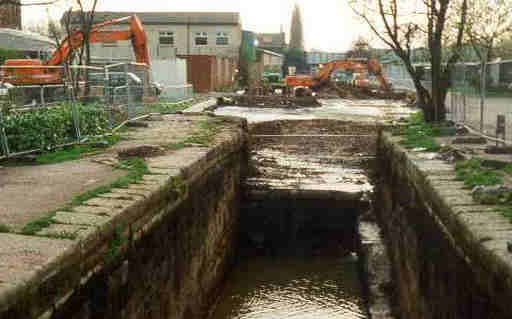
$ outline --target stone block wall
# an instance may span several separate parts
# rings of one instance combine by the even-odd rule
[[[402,318],[414,319],[435,318],[511,318],[510,303],[512,299],[512,258],[503,239],[512,236],[512,225],[492,207],[481,206],[474,203],[469,190],[463,188],[463,183],[455,180],[454,166],[438,160],[426,159],[399,146],[399,139],[385,133],[379,137],[378,150],[380,182],[376,189],[376,213],[383,232],[392,266],[392,276],[394,283],[394,298]]]
[[[92,224],[75,240],[33,239],[39,243],[51,245],[56,241],[60,246],[51,248],[58,256],[29,280],[14,287],[0,287],[0,318],[18,319],[37,318],[41,319],[132,318],[176,319],[203,318],[215,299],[219,288],[234,259],[241,192],[240,183],[245,170],[245,129],[236,130],[213,148],[184,148],[180,157],[174,154],[148,159],[149,171],[155,175],[146,175],[141,183],[131,185],[126,189],[119,189],[90,200],[71,213],[81,227]],[[80,216],[97,216],[92,219],[78,221]],[[24,236],[12,235],[13,239]]]

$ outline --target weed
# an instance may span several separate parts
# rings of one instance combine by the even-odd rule
[[[111,241],[109,243],[109,247],[107,251],[105,253],[105,261],[107,264],[113,262],[117,254],[119,249],[122,245],[125,239],[122,237],[122,233],[124,228],[124,225],[120,226],[121,225],[117,225],[114,229],[113,237]]]
[[[54,221],[53,219],[55,215],[55,211],[37,219],[26,224],[21,231],[22,234],[27,235],[33,235],[45,228],[49,227]]]
[[[512,223],[512,205],[503,205],[505,206],[500,206],[498,209],[499,212]]]
[[[0,233],[9,233],[11,231],[9,226],[8,226],[4,224],[0,224]]]
[[[419,112],[412,115],[411,116],[408,121],[404,133],[404,139],[401,143],[407,148],[423,148],[427,151],[438,151],[440,148],[438,144],[435,141],[433,137],[436,136],[436,131],[431,124],[424,122],[423,112]]]
[[[482,166],[482,160],[478,158],[472,158],[471,160],[461,161],[456,164],[456,180],[464,181],[465,186],[469,188],[479,185],[492,185],[503,184],[503,174],[500,172],[492,169],[486,168]]]
[[[215,136],[220,130],[221,125],[224,123],[224,119],[207,119],[209,120],[204,120],[199,123],[199,126],[201,130],[198,134],[190,136],[185,139],[184,143],[193,144],[197,144],[207,146],[213,142]]]

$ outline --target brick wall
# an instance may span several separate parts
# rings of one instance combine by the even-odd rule
[[[3,28],[21,29],[21,7],[17,5],[7,4],[0,6],[0,27]]]

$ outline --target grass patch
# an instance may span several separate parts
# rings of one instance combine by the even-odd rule
[[[9,233],[11,231],[9,227],[10,226],[8,226],[4,224],[0,224],[0,233]]]
[[[159,102],[151,104],[147,104],[145,108],[147,111],[152,112],[164,114],[174,114],[176,113],[184,110],[195,104],[197,102],[194,100],[189,100],[191,101],[173,102]]]
[[[82,158],[85,155],[96,154],[101,152],[105,149],[99,147],[95,147],[85,144],[80,145],[73,145],[66,147],[50,152],[43,153],[37,156],[35,160],[37,164],[45,165],[43,164],[53,164]],[[122,138],[118,135],[113,135],[111,136],[106,136],[100,139],[93,140],[93,142],[98,141],[104,141],[107,143],[106,147],[108,147],[117,144]]]
[[[87,192],[74,197],[71,203],[71,207],[78,206],[82,204],[90,199],[97,197],[99,195],[107,193],[114,188],[124,188],[131,184],[139,182],[145,174],[149,174],[149,170],[145,161],[141,158],[136,157],[130,159],[122,160],[117,168],[120,169],[124,169],[128,170],[128,173],[110,184],[101,186]],[[67,208],[69,211],[70,207]]]
[[[57,150],[53,152],[43,153],[36,157],[36,164],[51,164],[58,163],[66,161],[74,160],[82,158],[84,154],[89,154],[98,151],[92,147],[88,145],[74,145]]]
[[[206,146],[211,144],[213,142],[214,138],[218,133],[223,123],[225,123],[223,119],[208,119],[200,122],[199,125],[201,131],[197,134],[187,137],[183,143],[188,144],[197,144]]]
[[[505,205],[499,207],[498,210],[511,224],[512,222],[512,205]]]
[[[21,231],[22,234],[27,235],[33,235],[45,228],[49,227],[50,225],[54,223],[53,219],[56,213],[55,211],[37,219],[26,224]]]
[[[466,187],[471,188],[478,185],[494,185],[503,184],[503,173],[499,171],[493,169],[487,168],[482,165],[483,160],[478,158],[472,158],[471,160],[461,161],[456,164],[456,180],[463,181]]]

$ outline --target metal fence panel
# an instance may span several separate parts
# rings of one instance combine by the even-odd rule
[[[506,123],[506,132],[505,136],[508,143],[512,143],[512,61],[497,62],[488,63],[485,77],[486,81],[485,90],[481,90],[481,85],[480,81],[481,77],[480,66],[475,63],[461,63],[456,66],[452,76],[452,81],[450,91],[446,102],[449,112],[449,118],[457,122],[463,123],[476,130],[488,136],[496,136],[497,122],[498,115],[504,115]]]
[[[134,63],[119,63],[114,65],[96,66],[71,66],[65,70],[61,70],[64,74],[62,83],[53,85],[35,85],[15,86],[9,89],[0,89],[0,158],[19,155],[36,151],[44,151],[58,146],[82,142],[87,138],[112,132],[112,130],[130,120],[152,112],[152,103],[157,101],[157,88],[153,83],[150,69],[146,65]],[[192,97],[192,88],[189,84],[165,88],[167,96],[163,99],[182,100]]]

